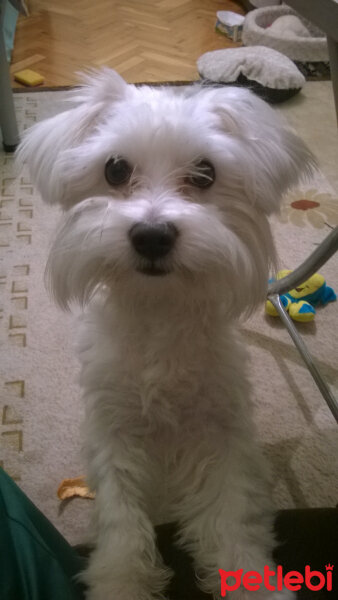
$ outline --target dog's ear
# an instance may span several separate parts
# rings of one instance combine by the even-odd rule
[[[288,189],[299,182],[303,176],[310,176],[316,167],[316,160],[304,143],[287,125],[277,112],[251,92],[238,88],[230,88],[223,90],[215,90],[214,109],[219,117],[220,128],[231,140],[231,147],[235,155],[236,162],[242,173],[237,173],[244,183],[246,194],[252,203],[268,214],[278,210],[281,198]]]
[[[106,68],[97,71],[92,71],[86,74],[82,74],[83,85],[72,92],[67,99],[72,102],[72,108],[53,117],[38,123],[28,130],[24,135],[16,156],[18,164],[27,163],[33,181],[45,201],[52,204],[59,203],[67,209],[70,200],[66,198],[62,169],[64,164],[63,156],[65,151],[81,145],[86,138],[94,131],[99,116],[103,115],[106,108],[116,101],[121,100],[127,94],[128,86],[124,80],[113,70]]]

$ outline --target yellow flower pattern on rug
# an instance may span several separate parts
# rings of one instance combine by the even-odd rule
[[[279,219],[283,223],[289,223],[299,227],[311,226],[317,229],[321,229],[327,226],[332,227],[338,225],[338,198],[328,193],[320,192],[313,188],[308,189],[298,189],[288,195],[282,204]]]

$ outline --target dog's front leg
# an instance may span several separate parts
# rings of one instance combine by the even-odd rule
[[[210,451],[210,461],[205,463],[202,481],[196,477],[197,469],[188,488],[194,492],[187,494],[181,505],[179,512],[181,543],[190,551],[194,558],[197,575],[203,589],[219,600],[222,596],[220,570],[233,573],[232,577],[223,573],[225,597],[231,600],[295,600],[294,594],[286,589],[277,591],[275,578],[271,578],[269,587],[264,586],[264,566],[275,571],[272,553],[275,544],[272,532],[273,528],[273,516],[269,470],[255,443],[250,440],[251,436],[231,439],[225,431],[224,440],[216,434],[213,440],[201,445],[206,460]],[[254,571],[262,581],[258,589],[249,589],[242,577],[250,571]],[[197,456],[197,464],[201,464],[202,456]]]
[[[96,531],[96,546],[91,556],[89,564],[83,578],[89,588],[87,596],[88,600],[144,600],[159,599],[168,579],[168,571],[162,565],[156,547],[154,530],[147,512],[144,490],[149,482],[149,470],[150,461],[142,447],[142,438],[114,429],[109,414],[98,416],[94,410],[89,425],[88,439],[90,439],[89,460],[89,483],[96,490],[94,524]]]

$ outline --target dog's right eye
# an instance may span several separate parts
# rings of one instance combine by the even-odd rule
[[[105,166],[105,177],[107,181],[110,185],[115,186],[121,185],[128,182],[131,176],[133,169],[125,159],[118,157],[114,158],[110,158],[107,162]]]
[[[197,187],[202,189],[209,188],[213,183],[215,179],[215,169],[213,165],[206,159],[202,159],[195,164],[192,172],[188,178],[189,183]]]

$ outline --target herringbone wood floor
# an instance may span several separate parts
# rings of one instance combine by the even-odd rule
[[[57,0],[29,0],[30,17],[19,17],[11,66],[11,74],[24,68],[30,68],[45,76],[45,86],[61,86],[74,84],[77,80],[76,72],[85,68],[106,65],[115,69],[129,82],[144,82],[190,80],[197,79],[196,60],[201,54],[207,51],[236,45],[222,35],[214,31],[217,10],[230,10],[243,14],[240,4],[230,0],[127,0]],[[20,84],[12,83],[16,88]]]

